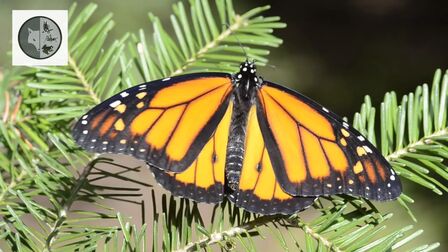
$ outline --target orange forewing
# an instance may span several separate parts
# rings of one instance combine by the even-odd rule
[[[164,79],[136,86],[126,90],[110,98],[94,108],[82,117],[75,126],[73,134],[78,144],[83,147],[93,151],[129,154],[168,171],[181,172],[190,166],[216,129],[228,106],[233,88],[231,76],[227,74],[215,73],[209,74],[192,74]]]

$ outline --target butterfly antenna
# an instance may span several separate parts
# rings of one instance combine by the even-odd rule
[[[246,61],[250,60],[249,59],[248,54],[240,40],[236,34],[237,33],[233,33],[233,31],[231,29],[230,25],[227,23],[223,24],[223,26],[226,26],[230,31],[230,33],[234,35],[238,43],[246,57]]]
[[[275,70],[274,71],[277,69],[276,65],[270,64],[266,64],[266,66],[271,68]]]

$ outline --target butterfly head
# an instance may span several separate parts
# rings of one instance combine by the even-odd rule
[[[244,89],[245,93],[248,93],[250,89],[251,89],[258,85],[259,81],[260,81],[259,78],[256,73],[257,71],[255,63],[255,61],[251,61],[247,60],[245,62],[241,63],[239,72],[233,76],[235,76],[235,81],[238,87],[242,89]]]
[[[252,76],[256,76],[256,68],[255,61],[251,61],[247,60],[240,64],[240,71],[236,74],[237,79],[242,79],[247,78]]]

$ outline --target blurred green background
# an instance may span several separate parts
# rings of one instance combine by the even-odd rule
[[[284,44],[278,49],[272,50],[269,63],[276,67],[264,67],[259,71],[264,78],[292,87],[310,97],[341,115],[350,117],[360,108],[364,95],[370,94],[376,107],[386,91],[395,90],[399,97],[414,90],[417,85],[431,82],[435,68],[448,69],[448,1],[394,0],[304,1],[281,1],[255,0],[253,1],[234,1],[236,8],[240,14],[252,7],[269,4],[273,7],[265,15],[279,15],[289,26],[275,34],[284,39]],[[99,7],[92,21],[96,20],[110,12],[114,13],[115,28],[109,38],[119,38],[126,32],[136,32],[142,27],[148,33],[150,29],[147,13],[152,12],[161,18],[162,22],[168,22],[172,1],[138,1],[134,0],[118,1],[97,0]],[[413,187],[404,181],[405,191],[417,200],[412,207],[419,221],[415,227],[425,229],[425,233],[420,237],[427,242],[441,241],[440,251],[448,250],[447,242],[448,220],[448,198],[444,196],[437,196],[428,190]],[[20,0],[14,1],[0,0],[0,67],[11,69],[11,9],[67,9],[73,1],[49,0]],[[412,221],[397,203],[376,204],[383,208],[393,208],[397,209],[394,226],[405,226]],[[80,8],[89,1],[79,1]]]

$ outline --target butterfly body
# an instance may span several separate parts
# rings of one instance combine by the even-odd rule
[[[246,62],[240,65],[240,71],[232,76],[234,88],[231,98],[234,104],[233,109],[229,132],[229,136],[227,149],[226,168],[226,181],[225,185],[232,191],[237,191],[242,169],[244,157],[247,121],[250,108],[255,104],[256,89],[261,83],[259,82],[260,78],[256,76],[256,68],[253,64]]]
[[[336,115],[303,95],[276,84],[264,80],[256,74],[256,68],[253,62],[246,61],[241,64],[239,72],[235,74],[217,73],[200,73],[174,77],[143,84],[128,89],[112,97],[85,114],[74,127],[73,136],[79,145],[90,151],[128,154],[147,162],[157,181],[174,195],[188,198],[199,202],[218,203],[227,197],[238,206],[252,212],[267,214],[290,214],[306,208],[320,195],[347,194],[378,200],[389,200],[398,197],[401,192],[401,185],[397,176],[386,160],[367,139]]]

